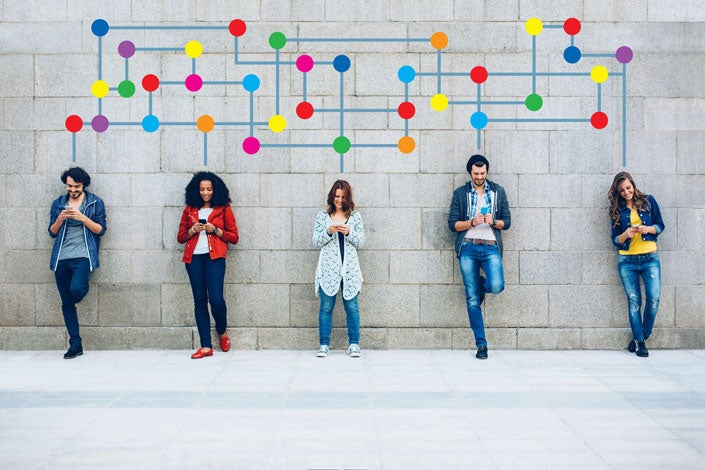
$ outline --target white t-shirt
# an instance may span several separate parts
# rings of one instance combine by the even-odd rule
[[[196,246],[194,250],[194,255],[203,254],[209,253],[209,249],[207,237],[207,233],[204,229],[203,231],[199,232],[199,237]],[[214,208],[201,208],[198,212],[199,219],[208,219]]]

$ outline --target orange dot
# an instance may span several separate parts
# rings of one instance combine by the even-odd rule
[[[409,136],[405,136],[400,138],[398,142],[398,147],[401,152],[405,154],[408,154],[414,151],[415,147],[415,142],[413,138]]]
[[[214,127],[214,120],[211,116],[207,115],[203,115],[198,118],[197,123],[197,128],[201,131],[205,133],[210,132]]]
[[[433,47],[438,50],[444,49],[448,43],[448,38],[446,34],[442,32],[436,32],[430,37],[430,42]]]

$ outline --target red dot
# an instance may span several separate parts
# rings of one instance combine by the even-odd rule
[[[83,121],[81,117],[77,115],[71,115],[66,118],[65,125],[66,129],[72,133],[76,133],[82,129],[83,125]]]
[[[148,92],[153,92],[157,90],[160,84],[159,78],[153,74],[148,74],[143,77],[142,82],[142,87]]]
[[[596,112],[591,116],[590,121],[593,127],[597,129],[602,129],[606,127],[608,123],[608,117],[605,113],[601,112]]]
[[[568,18],[564,23],[563,28],[567,35],[573,36],[577,35],[581,29],[581,24],[579,20],[575,18]]]
[[[410,102],[402,102],[398,107],[398,113],[401,118],[407,120],[411,119],[415,114],[415,106]]]
[[[301,119],[308,119],[314,114],[314,109],[310,102],[300,102],[296,108],[296,112],[297,116]]]
[[[471,79],[474,83],[479,84],[484,83],[488,77],[488,73],[485,67],[480,66],[476,66],[471,70],[470,75]]]
[[[246,31],[246,25],[244,21],[240,19],[234,19],[229,24],[229,30],[230,34],[236,37],[239,37],[244,35]]]

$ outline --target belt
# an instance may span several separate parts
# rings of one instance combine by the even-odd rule
[[[494,240],[489,240],[473,238],[465,238],[464,241],[469,243],[481,245],[496,245],[496,241]]]

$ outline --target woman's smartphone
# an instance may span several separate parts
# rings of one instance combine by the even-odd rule
[[[205,219],[200,219],[198,220],[200,224],[206,224],[207,222],[207,220]]]

